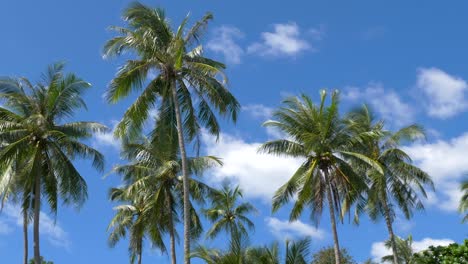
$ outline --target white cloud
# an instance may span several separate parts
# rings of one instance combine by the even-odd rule
[[[102,133],[96,133],[93,140],[93,146],[96,147],[111,147],[115,149],[120,149],[121,144],[120,140],[115,138],[114,136],[114,132],[118,122],[117,120],[112,120],[111,123],[113,128],[110,131]],[[154,115],[152,114],[157,114],[157,111],[152,110],[152,112],[150,112],[150,116]]]
[[[71,241],[69,239],[68,233],[64,231],[62,227],[57,223],[49,216],[43,212],[40,212],[40,235],[45,237],[49,243],[56,247],[60,247],[69,250],[71,245]],[[23,218],[20,207],[16,206],[6,205],[4,209],[0,215],[0,233],[1,235],[2,223],[3,223],[5,230],[9,231],[9,232],[13,231],[13,226],[21,227],[22,229],[23,223]]]
[[[242,111],[243,111],[247,112],[250,116],[256,119],[259,119],[264,122],[265,121],[269,120],[272,116],[274,111],[274,109],[261,104],[250,104],[242,107]],[[265,129],[269,139],[274,139],[285,138],[286,136],[285,134],[278,129],[273,127],[266,127]]]
[[[256,142],[248,143],[240,138],[222,133],[217,143],[213,137],[206,134],[203,135],[203,140],[206,147],[206,152],[210,155],[214,155],[222,158],[224,163],[222,167],[215,168],[211,171],[212,175],[211,179],[215,182],[221,182],[226,179],[232,180],[238,183],[244,191],[246,196],[260,198],[270,202],[275,191],[289,179],[300,165],[301,161],[297,159],[278,157],[270,155],[256,153],[261,144]]]
[[[391,254],[392,252],[390,249],[386,248],[384,242],[376,242],[372,244],[371,249],[371,255],[374,261],[379,262],[380,262],[382,257],[386,256]]]
[[[442,70],[435,68],[421,68],[418,72],[416,87],[421,91],[426,98],[427,102],[428,115],[438,118],[449,118],[463,111],[467,108],[468,104],[464,96],[464,95],[468,88],[466,81],[458,77],[450,75]]]
[[[263,56],[294,56],[304,51],[313,49],[308,41],[302,37],[299,27],[296,23],[292,22],[291,23],[281,24],[274,24],[274,28],[273,32],[265,32],[261,33],[262,41],[251,44],[247,49],[248,53],[252,53],[259,54]],[[309,32],[316,36],[321,35],[319,30],[309,30]],[[315,37],[316,39],[320,38]]]
[[[450,244],[454,243],[454,241],[449,239],[441,239],[425,238],[419,241],[413,241],[412,247],[414,252],[420,252],[430,247],[428,246],[446,246]],[[385,247],[385,246],[384,242],[376,242],[372,244],[371,251],[371,256],[373,257],[374,261],[380,262],[382,257],[392,254],[392,250]]]
[[[271,117],[273,113],[273,109],[264,105],[260,104],[250,104],[248,105],[242,106],[242,110],[248,113],[253,117],[256,118],[267,119],[271,118]]]
[[[323,230],[314,227],[306,224],[300,221],[300,220],[292,222],[287,221],[282,221],[276,218],[272,217],[266,217],[265,220],[269,228],[271,233],[281,240],[307,237],[311,237],[317,239],[323,239],[325,234]]]
[[[217,53],[222,53],[228,63],[233,64],[237,64],[241,63],[241,58],[245,51],[235,42],[239,39],[243,38],[244,34],[237,28],[232,26],[228,26],[224,25],[214,30],[214,37],[208,42],[207,47],[210,50]]]
[[[97,133],[95,136],[95,145],[100,146],[110,146],[114,148],[119,149],[120,147],[120,142],[118,139],[114,138],[113,131],[109,132],[101,133]]]
[[[391,122],[398,126],[407,124],[413,121],[414,117],[414,110],[408,103],[404,102],[396,92],[392,90],[385,89],[381,83],[370,83],[367,87],[363,88],[353,87],[346,87],[343,93],[343,99],[361,104],[361,103],[366,102],[383,118],[388,122]]]
[[[47,237],[47,240],[54,246],[58,247],[62,247],[68,250],[70,249],[71,243],[69,239],[68,240],[68,235],[59,225],[54,223],[55,222],[53,219],[43,212],[41,212],[40,215],[40,232]]]
[[[429,174],[435,183],[436,189],[436,193],[430,193],[429,204],[434,205],[444,210],[451,211],[456,211],[462,193],[459,189],[459,183],[462,177],[468,173],[468,164],[465,159],[468,155],[468,132],[457,137],[451,139],[447,141],[443,140],[438,140],[432,143],[419,143],[403,148],[412,158],[415,163]]]

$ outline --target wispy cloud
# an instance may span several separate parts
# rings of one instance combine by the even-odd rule
[[[118,139],[114,137],[114,132],[118,122],[117,120],[112,120],[110,121],[112,128],[113,129],[106,132],[100,133],[96,133],[94,136],[93,142],[93,146],[100,149],[110,147],[116,150],[119,150],[121,146],[121,141]]]
[[[368,41],[382,38],[385,35],[386,31],[387,31],[385,27],[381,26],[372,26],[374,27],[370,27],[362,31],[361,34],[362,39]]]
[[[461,78],[451,75],[437,68],[421,68],[418,72],[416,87],[424,95],[426,102],[426,107],[428,111],[428,115],[434,117],[443,119],[451,117],[467,109],[468,105],[468,102],[464,96],[468,89],[468,85],[466,81]]]
[[[44,236],[51,245],[69,250],[70,250],[71,244],[68,233],[53,219],[44,212],[40,212],[40,231],[42,236]],[[3,234],[8,233],[13,231],[15,226],[18,227],[22,227],[23,223],[23,219],[20,207],[10,205],[6,205],[4,209],[0,215],[0,233],[1,235],[2,225],[4,230],[8,231],[3,233]]]
[[[207,44],[207,49],[217,53],[223,54],[225,59],[227,63],[233,64],[237,64],[241,63],[242,55],[243,57],[244,52],[243,48],[237,43],[238,40],[243,38],[244,36],[240,29],[232,26],[224,25],[214,30],[213,37]]]
[[[325,235],[324,231],[304,223],[300,220],[291,222],[287,221],[288,220],[283,221],[273,217],[266,217],[265,220],[268,226],[271,233],[281,240],[307,237],[311,237],[317,239],[323,239]]]
[[[0,235],[3,234],[8,234],[14,231],[14,230],[6,221],[0,220]]]
[[[271,118],[272,115],[274,110],[270,107],[268,107],[262,104],[247,104],[249,105],[242,106],[242,111],[244,111],[248,113],[254,118],[267,119]]]
[[[367,86],[362,88],[349,86],[345,88],[343,94],[343,99],[351,102],[360,104],[364,102],[369,104],[378,114],[387,121],[391,121],[398,126],[404,125],[410,123],[414,120],[415,112],[409,103],[403,101],[400,96],[393,90],[389,89],[385,89],[381,83],[371,82]]]

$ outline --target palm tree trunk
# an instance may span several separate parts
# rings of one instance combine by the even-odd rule
[[[187,159],[183,132],[183,128],[181,116],[180,108],[177,96],[177,89],[175,80],[173,80],[171,85],[172,87],[172,94],[174,103],[177,126],[178,138],[181,157],[182,164],[183,182],[183,199],[184,203],[183,207],[184,217],[184,264],[190,264],[190,215],[189,192],[189,180]]]
[[[141,245],[138,251],[138,256],[137,259],[138,257],[137,263],[140,264],[142,263],[142,250]]]
[[[390,238],[393,254],[393,264],[398,264],[397,249],[395,238],[392,225],[392,222],[390,210],[386,199],[384,197],[383,203],[385,218],[386,223]]]
[[[24,264],[28,264],[28,226],[28,219],[27,210],[24,210],[23,213],[23,228],[24,246]]]
[[[34,253],[34,259],[36,264],[41,264],[41,259],[39,241],[39,232],[40,210],[40,179],[40,175],[36,174],[35,184],[34,203],[34,221],[33,225]]]
[[[175,240],[174,225],[172,211],[172,198],[170,192],[169,194],[169,190],[166,191],[166,192],[168,204],[167,207],[169,218],[169,228],[170,242],[171,260],[171,264],[176,264],[176,259],[175,244]]]
[[[331,224],[334,242],[334,244],[335,264],[341,264],[341,258],[340,249],[337,230],[336,227],[336,220],[332,195],[332,189],[328,173],[325,173],[327,188],[327,198],[329,207]]]

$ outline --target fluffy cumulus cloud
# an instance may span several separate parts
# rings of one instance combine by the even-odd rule
[[[232,64],[237,64],[241,63],[241,59],[244,52],[243,48],[239,45],[237,43],[238,40],[243,38],[244,34],[237,28],[232,26],[228,26],[224,25],[214,30],[213,38],[207,43],[207,49],[212,51],[216,53],[222,53],[227,63]]]
[[[71,245],[71,241],[69,239],[68,233],[57,223],[53,219],[43,212],[40,212],[40,230],[41,234],[46,238],[49,243],[56,247],[60,247],[69,250]],[[0,234],[8,233],[13,231],[15,226],[18,227],[22,227],[23,223],[23,219],[20,208],[16,206],[6,205],[2,212],[0,216]]]
[[[408,103],[404,102],[398,94],[394,90],[385,89],[383,85],[379,83],[371,83],[366,87],[362,88],[356,87],[346,87],[342,95],[343,99],[349,101],[360,104],[364,102],[368,103],[376,112],[380,114],[382,118],[393,123],[398,126],[408,124],[414,120],[414,110]]]
[[[425,238],[419,241],[413,241],[412,247],[414,252],[420,252],[430,247],[428,246],[446,246],[450,244],[454,243],[454,241],[449,239],[441,239]],[[385,246],[384,242],[376,242],[372,244],[371,250],[371,254],[374,260],[375,261],[380,263],[382,257],[392,254],[392,250],[385,247]]]
[[[300,160],[257,153],[261,143],[255,142],[247,142],[238,137],[222,133],[218,141],[211,136],[204,134],[203,139],[208,154],[222,157],[224,164],[222,167],[214,168],[211,172],[211,180],[218,183],[226,180],[230,180],[239,184],[247,196],[261,199],[266,201],[270,201],[275,191],[288,180],[295,171],[301,164]]]
[[[297,238],[310,237],[316,239],[323,239],[325,235],[324,231],[322,230],[306,224],[300,221],[300,220],[292,222],[286,221],[288,220],[283,221],[273,217],[266,217],[265,221],[271,233],[279,239],[283,240],[286,239],[292,239]]]
[[[310,43],[304,37],[299,27],[296,23],[292,22],[291,23],[281,24],[273,24],[273,32],[265,32],[261,33],[261,41],[251,44],[247,49],[248,52],[258,54],[264,56],[294,56],[304,51],[313,49]],[[322,34],[320,29],[308,30],[316,39],[320,39]]]
[[[406,147],[405,150],[412,158],[414,162],[424,170],[430,174],[436,184],[437,190],[437,194],[431,193],[429,203],[437,206],[442,209],[454,212],[457,208],[459,200],[462,194],[459,188],[459,183],[462,177],[468,173],[468,164],[465,159],[468,155],[468,132],[449,140],[441,140],[431,143],[419,143]]]
[[[421,92],[422,92],[426,99],[426,105],[429,115],[438,118],[449,118],[465,110],[468,105],[464,95],[468,88],[466,81],[458,77],[449,74],[437,68],[421,68],[418,72],[416,87]]]

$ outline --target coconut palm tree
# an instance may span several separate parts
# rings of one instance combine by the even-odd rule
[[[149,202],[149,198],[148,193],[144,192],[134,193],[133,196],[129,196],[127,190],[123,188],[111,188],[109,195],[111,200],[124,203],[113,208],[116,212],[108,227],[110,234],[108,240],[110,246],[114,247],[120,239],[124,238],[128,232],[129,240],[129,248],[130,262],[134,263],[136,259],[138,264],[142,264],[142,254],[145,236],[151,240],[153,246],[160,249],[163,253],[167,250],[163,240],[163,234],[166,232],[165,225],[160,223],[159,208],[148,206]]]
[[[207,264],[255,264],[249,259],[248,252],[248,242],[246,236],[234,236],[232,240],[230,241],[228,250],[223,251],[216,249],[210,249],[203,246],[199,246],[194,249],[190,256],[192,258],[197,258],[203,260]]]
[[[310,239],[303,239],[295,242],[287,241],[284,253],[282,258],[278,244],[276,243],[269,247],[246,247],[246,240],[241,237],[235,237],[228,250],[224,252],[219,250],[211,249],[201,246],[197,247],[192,254],[192,258],[198,258],[204,261],[208,264],[255,264],[259,263],[264,264],[278,264],[282,263],[287,264],[304,264],[308,263]]]
[[[208,238],[214,239],[221,231],[224,231],[231,236],[231,241],[236,241],[240,236],[243,240],[248,238],[248,231],[254,229],[254,223],[246,216],[250,213],[256,212],[256,210],[249,202],[238,202],[244,196],[239,186],[232,188],[227,184],[224,184],[222,189],[212,195],[211,200],[211,208],[203,210],[205,215],[213,224],[206,234]]]
[[[399,237],[395,237],[394,240],[396,244],[397,251],[395,252],[399,252],[397,254],[393,253],[390,255],[385,256],[382,258],[382,262],[392,262],[396,257],[398,263],[404,264],[408,264],[412,263],[413,256],[414,252],[412,246],[413,240],[411,234],[407,239],[403,239]],[[394,244],[395,243],[391,240],[387,240],[385,243],[385,247],[393,250]]]
[[[0,108],[0,141],[9,143],[0,150],[0,168],[4,170],[12,165],[14,161],[21,161],[22,168],[14,174],[27,190],[27,194],[32,193],[31,204],[33,211],[34,258],[36,263],[40,263],[39,229],[41,198],[44,197],[50,207],[52,212],[56,214],[59,200],[68,205],[82,206],[87,197],[87,186],[85,181],[73,164],[73,158],[91,158],[93,166],[99,170],[103,169],[104,156],[94,149],[81,142],[81,140],[89,138],[96,132],[106,131],[106,127],[100,124],[92,122],[76,122],[64,123],[65,118],[72,117],[76,110],[87,107],[81,96],[91,85],[73,74],[63,74],[63,64],[58,63],[49,67],[41,81],[34,85],[25,78],[0,78],[0,97],[4,104]]]
[[[383,173],[371,167],[361,168],[356,163],[355,167],[368,177],[368,183],[367,198],[364,203],[356,207],[359,213],[363,210],[367,211],[371,219],[375,220],[382,216],[385,218],[389,235],[389,239],[392,245],[394,259],[393,263],[398,264],[397,254],[399,254],[393,230],[393,224],[395,213],[395,208],[399,207],[408,220],[412,215],[412,209],[425,209],[422,203],[418,196],[418,191],[426,198],[426,193],[424,187],[426,185],[433,189],[433,183],[428,174],[412,164],[411,158],[404,151],[401,146],[405,143],[410,143],[416,140],[425,138],[424,129],[418,125],[412,125],[404,127],[395,132],[384,129],[384,122],[376,120],[373,113],[366,105],[351,112],[348,117],[348,121],[357,139],[358,138],[363,138],[356,147],[356,151],[360,151],[372,159],[377,161],[383,166]]]
[[[334,241],[335,258],[337,264],[341,264],[339,242],[336,227],[336,212],[341,219],[344,213],[349,209],[349,205],[353,203],[357,196],[365,187],[364,178],[356,174],[347,159],[352,157],[379,171],[383,171],[378,163],[359,153],[349,151],[353,141],[348,127],[339,115],[338,106],[338,93],[333,91],[329,107],[325,106],[327,91],[321,91],[321,101],[317,106],[308,96],[292,97],[283,101],[284,106],[274,112],[274,120],[267,121],[264,125],[278,129],[286,134],[288,138],[270,141],[263,144],[260,148],[260,152],[276,155],[303,159],[303,162],[288,182],[278,189],[273,198],[273,211],[277,211],[281,207],[288,202],[297,194],[290,216],[291,221],[298,219],[305,207],[311,208],[311,219],[317,223],[323,209],[325,201],[328,205],[332,230]],[[346,200],[345,206],[341,208],[342,200]]]
[[[468,211],[468,179],[461,184],[461,190],[463,193],[463,195],[460,201],[459,210],[462,213],[464,213]],[[464,216],[463,221],[463,222],[467,222],[468,220],[468,213]]]
[[[19,164],[16,160],[11,166],[7,167],[3,173],[0,177],[0,193],[1,197],[0,208],[0,213],[3,209],[6,201],[11,201],[15,204],[21,204],[21,212],[23,216],[23,250],[23,263],[28,264],[28,226],[30,221],[30,217],[32,214],[31,209],[31,198],[32,194],[30,185],[28,188],[25,184],[20,182],[22,179],[16,175],[15,176],[15,171],[19,171],[19,167],[15,164]]]
[[[171,263],[176,264],[175,242],[177,235],[175,228],[175,223],[179,222],[179,208],[183,207],[183,189],[182,178],[180,177],[181,167],[181,163],[177,145],[177,138],[165,133],[153,135],[152,140],[142,136],[139,140],[126,141],[123,145],[122,157],[130,161],[130,164],[115,166],[114,171],[122,176],[126,184],[125,191],[127,195],[134,196],[140,193],[147,193],[145,208],[156,208],[160,219],[156,221],[167,223],[167,229],[169,233],[170,239]],[[200,175],[207,169],[216,166],[223,165],[218,158],[211,156],[200,157],[188,158],[189,170],[191,174]],[[205,198],[215,191],[197,178],[191,177],[189,181],[190,196],[193,201],[203,204],[205,202]],[[201,234],[202,230],[201,222],[191,200],[190,201],[191,236],[197,237]]]
[[[271,247],[262,247],[250,248],[247,252],[248,258],[252,263],[273,264],[278,264],[282,263],[287,264],[306,264],[311,262],[308,260],[310,252],[309,250],[311,242],[309,238],[305,238],[297,241],[292,241],[286,240],[285,244],[285,248],[283,261],[281,260],[280,251],[278,243],[274,243]]]
[[[221,130],[214,111],[235,121],[240,105],[226,87],[226,80],[223,71],[225,65],[203,56],[203,47],[198,43],[206,26],[213,16],[209,13],[191,27],[187,29],[188,17],[186,17],[174,32],[162,9],[153,9],[135,1],[124,11],[123,15],[128,27],[112,27],[120,35],[107,42],[104,48],[104,57],[114,57],[128,51],[138,57],[127,61],[112,81],[107,93],[107,100],[114,103],[127,96],[132,91],[142,91],[137,99],[126,111],[116,130],[116,135],[120,137],[137,134],[147,119],[152,108],[157,106],[160,117],[158,126],[165,125],[177,130],[180,152],[184,185],[184,246],[185,264],[189,263],[190,244],[189,193],[189,171],[185,143],[197,139],[202,127],[209,133],[217,136]]]

